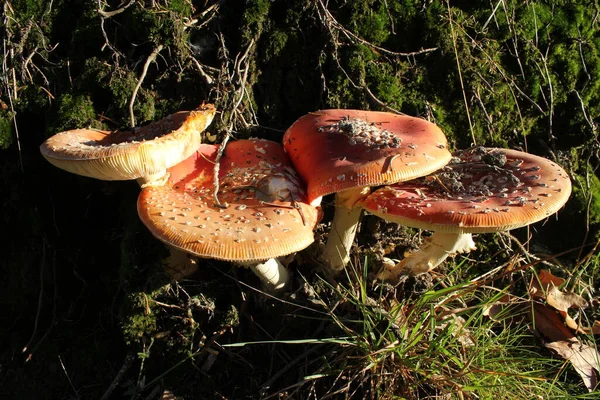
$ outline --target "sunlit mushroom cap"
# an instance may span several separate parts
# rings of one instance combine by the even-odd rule
[[[264,140],[253,139],[236,141],[228,144],[219,164],[219,183],[218,200],[222,207],[217,206],[214,196],[214,182],[213,175],[218,146],[204,144],[189,158],[168,170],[170,177],[164,186],[147,187],[141,191],[138,201],[138,212],[143,222],[157,238],[166,243],[201,257],[233,261],[263,260],[289,254],[303,249],[314,241],[313,230],[320,216],[319,210],[306,204],[306,193],[289,160],[280,144]]]
[[[313,112],[298,119],[286,132],[283,140],[284,146],[301,178],[307,183],[309,201],[324,195],[354,188],[387,184],[417,178],[431,173],[445,165],[450,159],[451,155],[447,149],[447,140],[442,131],[434,124],[419,118],[382,112],[355,110],[332,109]]]
[[[76,129],[59,133],[46,140],[40,147],[42,155],[51,163],[57,167],[76,174],[103,180],[128,180],[155,175],[187,158],[197,149],[201,142],[201,133],[211,124],[216,111],[212,104],[204,104],[196,110],[178,112],[143,127],[127,131],[114,132],[88,129]]]
[[[504,231],[524,226],[538,221],[558,211],[567,201],[571,192],[571,182],[565,170],[555,163],[542,157],[514,150],[477,147],[456,153],[451,162],[439,172],[424,178],[392,185],[378,189],[361,202],[361,206],[370,212],[387,220],[417,228],[444,232],[477,233]]]

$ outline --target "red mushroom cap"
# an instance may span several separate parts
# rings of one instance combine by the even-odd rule
[[[494,232],[508,230],[534,223],[558,211],[567,201],[571,192],[571,182],[565,170],[555,163],[542,157],[514,150],[477,147],[456,153],[454,159],[444,168],[432,176],[379,188],[362,201],[361,206],[370,212],[387,220],[417,228],[442,232],[475,233]]]
[[[76,129],[59,133],[46,140],[40,147],[41,154],[52,164],[71,173],[104,180],[129,180],[157,174],[187,158],[196,150],[201,142],[201,133],[210,125],[216,112],[215,107],[210,104],[204,104],[194,111],[183,111],[172,114],[160,120],[130,131],[115,132],[87,129]]]
[[[218,146],[212,145],[200,145],[198,151],[181,163],[169,169],[170,177],[165,185],[147,187],[142,190],[138,199],[138,212],[143,222],[157,238],[166,243],[201,257],[233,261],[263,260],[296,252],[310,245],[314,241],[313,230],[320,216],[319,210],[307,204],[305,191],[281,145],[270,141],[254,139],[236,141],[228,144],[220,161],[218,201],[225,207],[219,207],[215,202],[213,172]]]
[[[445,165],[452,157],[447,148],[447,141],[442,131],[434,124],[419,118],[375,111],[332,109],[310,113],[297,120],[286,132],[283,140],[285,148],[299,174],[308,186],[308,198],[310,202],[323,195],[354,188],[381,185],[412,179],[429,174]]]

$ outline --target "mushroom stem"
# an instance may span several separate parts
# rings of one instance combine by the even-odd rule
[[[160,186],[165,184],[169,177],[169,174],[164,170],[155,174],[147,175],[143,176],[136,179],[137,182],[140,186],[142,188],[149,186]]]
[[[471,233],[456,233],[434,232],[417,251],[410,253],[400,262],[393,266],[386,266],[378,273],[377,277],[383,280],[397,280],[400,275],[405,275],[416,276],[427,272],[433,269],[445,260],[448,256],[452,256],[458,253],[467,253],[476,248]]]
[[[362,209],[355,204],[368,193],[369,188],[358,188],[337,193],[335,197],[335,203],[336,205],[333,219],[327,241],[322,253],[321,258],[325,263],[326,271],[334,276],[339,274],[345,267],[348,263],[350,259],[350,250],[354,240],[362,210]]]
[[[172,280],[180,280],[194,274],[198,269],[196,258],[190,254],[175,247],[170,245],[166,245],[169,250],[169,255],[165,260],[165,271]]]
[[[287,268],[276,258],[272,258],[262,263],[250,265],[250,269],[257,275],[268,292],[274,293],[283,291],[289,282],[290,278]]]

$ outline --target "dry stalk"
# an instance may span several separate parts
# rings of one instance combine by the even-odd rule
[[[110,18],[123,12],[135,3],[135,0],[130,0],[128,3],[117,9],[112,11],[106,11],[102,8],[100,0],[98,0],[98,14],[104,19]]]
[[[158,45],[147,58],[143,68],[142,72],[130,99],[129,106],[130,122],[131,128],[135,128],[136,124],[133,108],[137,94],[146,76],[149,67],[151,63],[155,61],[158,54],[163,49],[163,45]]]
[[[346,77],[352,86],[356,89],[362,91],[376,104],[390,112],[398,114],[404,114],[379,99],[370,89],[362,77],[357,84],[350,76],[340,63],[338,55],[338,50],[340,46],[349,44],[353,45],[358,43],[367,46],[377,53],[397,58],[400,57],[413,57],[417,55],[433,52],[437,50],[437,47],[424,49],[412,52],[395,52],[374,44],[362,38],[349,30],[339,23],[326,7],[322,0],[318,0],[317,5],[317,13],[322,24],[328,31],[331,38],[331,43],[333,46],[333,59],[336,63],[338,68]],[[346,40],[347,43],[340,42],[340,32]],[[327,87],[324,81],[323,87]],[[391,21],[393,32],[393,21]],[[387,2],[385,5],[387,11]]]
[[[14,12],[9,1],[6,1],[3,6],[3,12],[4,20],[2,21],[5,27],[5,36],[3,40],[2,72],[4,77],[12,77],[12,87],[8,79],[2,79],[7,95],[12,115],[13,124],[15,131],[21,172],[24,172],[24,168],[20,138],[16,116],[16,111],[14,107],[13,99],[16,100],[17,92],[17,86],[15,69],[14,52],[13,46],[10,46],[10,40],[13,35],[13,29],[12,22],[16,21],[12,16]]]
[[[130,368],[132,364],[135,359],[134,352],[130,351],[126,356],[122,366],[109,386],[103,395],[102,394],[101,400],[105,400],[109,399],[113,392],[121,382],[125,374]]]
[[[458,73],[462,92],[465,105],[465,109],[469,125],[472,141],[472,145],[477,145],[473,127],[472,120],[469,109],[468,101],[465,89],[460,62],[458,55],[457,41],[456,34],[454,27],[454,22],[452,18],[452,13],[449,0],[447,3],[449,23],[452,39],[453,46],[456,60]]]
[[[105,27],[105,21],[113,16],[125,11],[125,9],[135,3],[135,0],[131,0],[127,5],[117,10],[111,12],[107,12],[103,10],[102,0],[97,0],[98,8],[98,13],[100,17],[100,26],[105,42],[101,49],[102,50],[107,47],[113,52],[113,56],[115,63],[115,69],[118,69],[119,63],[119,58],[126,58],[117,48],[113,46],[108,37]]]
[[[255,42],[253,38],[242,55],[237,54],[230,72],[227,74],[228,82],[233,86],[237,81],[239,86],[235,92],[234,100],[231,107],[227,106],[226,108],[231,110],[228,120],[228,124],[225,136],[219,147],[215,161],[213,172],[213,183],[214,187],[213,196],[216,206],[224,209],[228,205],[222,205],[218,198],[218,192],[220,188],[219,177],[220,165],[220,161],[223,155],[228,141],[231,136],[231,132],[235,131],[237,126],[236,121],[241,119],[246,129],[249,125],[243,117],[242,113],[239,109],[244,98],[248,96],[246,88],[247,80],[250,69],[250,62],[249,55],[251,50],[254,46]],[[221,34],[221,42],[223,50],[223,54],[227,54],[227,50],[225,46],[224,39]],[[225,67],[229,70],[229,63],[227,59]],[[256,115],[252,115],[256,123]]]
[[[319,15],[322,23],[327,27],[329,31],[336,31],[340,32],[353,44],[357,42],[367,46],[377,51],[390,56],[403,57],[409,57],[432,52],[438,50],[438,47],[423,49],[412,52],[395,52],[376,45],[364,39],[347,29],[334,18],[327,8],[325,4],[323,4],[322,0],[318,0],[317,4],[319,7]]]

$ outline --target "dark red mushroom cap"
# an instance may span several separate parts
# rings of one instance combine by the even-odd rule
[[[350,189],[387,184],[412,179],[429,174],[445,165],[450,159],[451,155],[447,149],[447,141],[442,131],[434,124],[420,118],[375,111],[333,109],[313,112],[298,119],[286,132],[283,140],[284,146],[301,178],[307,183],[309,203],[323,195]]]
[[[212,145],[200,145],[198,151],[181,163],[168,170],[170,177],[164,186],[145,187],[141,192],[138,201],[138,212],[143,222],[157,238],[166,243],[201,257],[233,261],[245,261],[262,260],[285,255],[301,250],[314,242],[313,230],[320,216],[320,210],[307,204],[305,190],[280,144],[264,140],[238,140],[228,144],[220,162],[218,199],[222,206],[218,206],[215,201],[213,172],[218,146]]]
[[[514,150],[477,147],[456,153],[451,162],[440,171],[427,177],[383,187],[370,194],[361,204],[366,210],[387,220],[412,227],[443,232],[472,233],[494,232],[508,230],[534,223],[558,211],[567,201],[571,192],[571,182],[565,170],[555,163],[542,157]]]

